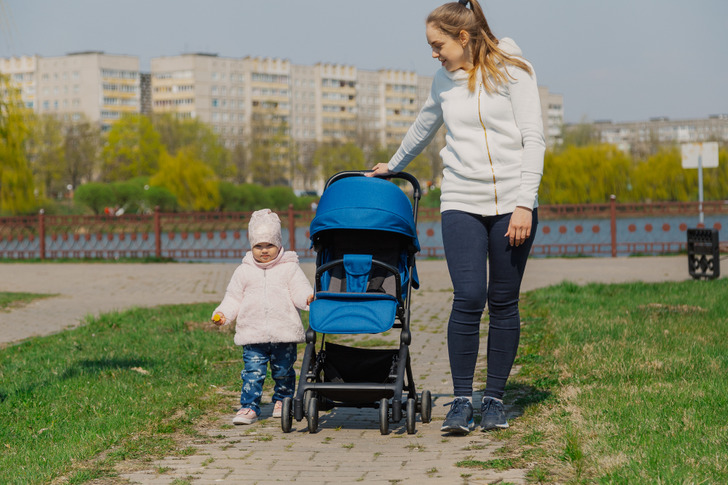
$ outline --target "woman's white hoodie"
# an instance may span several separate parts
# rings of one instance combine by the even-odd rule
[[[463,70],[450,72],[442,68],[435,73],[429,98],[388,164],[389,171],[399,172],[427,146],[444,122],[446,129],[446,145],[440,152],[443,162],[443,178],[441,186],[441,211],[454,209],[485,216],[511,213],[517,205],[532,209],[538,205],[537,194],[542,175],[545,146],[541,109],[536,76],[513,66],[508,66],[509,82],[490,94],[485,90],[479,72],[475,93],[468,90],[468,74]],[[507,54],[520,57],[523,53],[513,40],[504,37],[498,44]]]

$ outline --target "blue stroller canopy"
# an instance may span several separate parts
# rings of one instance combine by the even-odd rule
[[[316,215],[310,226],[310,237],[312,241],[318,232],[334,229],[373,229],[398,233],[411,238],[413,246],[419,251],[420,247],[417,237],[412,205],[406,194],[396,184],[383,179],[358,176],[345,178],[334,182],[323,193],[317,208]]]

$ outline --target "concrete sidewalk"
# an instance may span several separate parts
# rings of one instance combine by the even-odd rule
[[[30,264],[22,263],[2,263],[0,267],[0,291],[9,291],[57,294],[52,298],[39,300],[9,313],[0,312],[0,345],[18,341],[29,337],[49,334],[77,326],[86,316],[137,306],[145,307],[166,304],[220,301],[236,264],[155,263],[151,264],[59,263]],[[526,291],[567,280],[582,284],[594,281],[605,282],[638,281],[675,281],[689,279],[686,255],[669,257],[619,258],[539,259],[533,258],[528,263],[522,289]],[[424,287],[450,288],[445,261],[418,261],[418,269]],[[314,263],[304,263],[302,267],[312,280]]]
[[[252,426],[230,427],[238,396],[231,396],[230,413],[215,417],[211,428],[204,430],[207,438],[193,440],[184,445],[195,448],[190,456],[170,456],[137,470],[123,472],[122,477],[132,483],[169,484],[186,480],[194,484],[229,483],[264,484],[276,482],[325,483],[475,483],[526,483],[525,470],[496,471],[457,467],[455,463],[468,459],[484,461],[497,457],[493,454],[501,445],[488,434],[477,431],[464,438],[445,435],[438,430],[448,408],[442,405],[450,400],[451,386],[445,338],[451,298],[451,286],[444,261],[419,261],[418,268],[422,287],[412,295],[412,366],[418,391],[426,389],[433,393],[433,421],[428,424],[417,423],[417,434],[407,435],[403,422],[391,424],[389,436],[380,435],[377,409],[339,409],[321,415],[319,431],[311,435],[306,429],[306,420],[293,423],[293,432],[283,435],[278,419],[264,419]],[[220,301],[235,264],[1,264],[0,269],[0,290],[54,293],[58,295],[0,315],[0,333],[3,342],[8,343],[36,335],[44,335],[78,325],[85,315],[134,306]],[[577,283],[639,281],[657,282],[689,279],[686,256],[634,258],[534,259],[529,260],[523,291],[569,280]],[[265,401],[262,418],[270,417],[271,405]],[[314,269],[313,264],[304,264],[304,269],[311,278]]]

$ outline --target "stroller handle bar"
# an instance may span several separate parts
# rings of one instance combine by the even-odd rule
[[[393,173],[386,176],[377,176],[377,178],[389,179],[394,178],[402,179],[410,183],[413,188],[413,197],[415,201],[419,201],[421,198],[421,190],[420,185],[416,177],[406,172],[396,172],[398,173]],[[359,176],[363,176],[367,173],[371,173],[373,170],[363,170],[361,171],[343,171],[335,174],[328,179],[325,185],[324,191],[333,183],[343,178]]]

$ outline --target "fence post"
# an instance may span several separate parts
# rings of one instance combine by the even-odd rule
[[[616,195],[612,194],[610,197],[610,221],[611,243],[611,253],[612,257],[617,257],[617,240],[616,209]]]
[[[289,204],[288,209],[288,216],[289,246],[291,251],[295,251],[296,247],[295,227],[295,223],[294,208],[293,204]]]
[[[157,258],[161,258],[161,230],[160,213],[159,206],[156,206],[154,210],[154,221],[155,243],[155,254]]]
[[[40,209],[38,218],[39,228],[39,255],[41,260],[45,260],[46,251],[45,242],[45,226],[44,213],[44,209]]]

